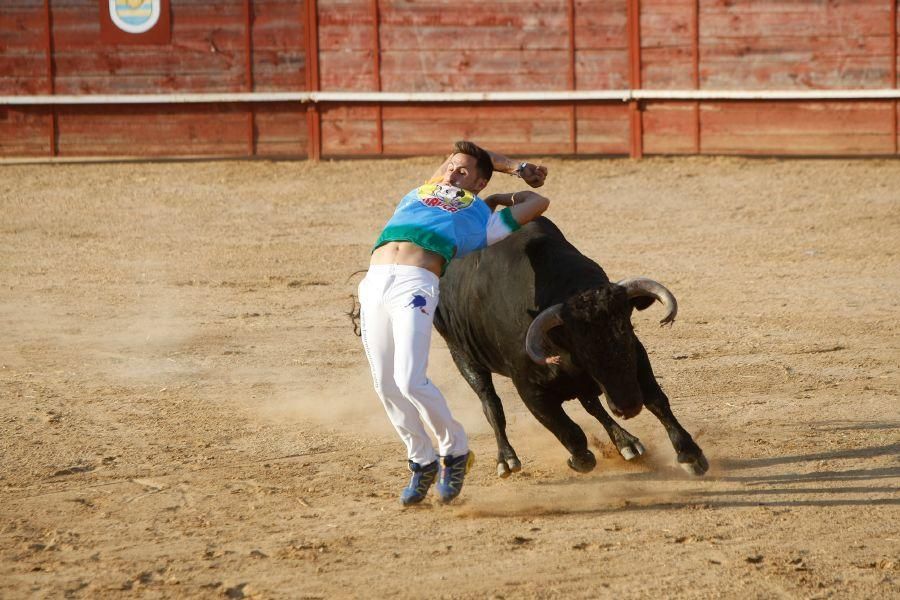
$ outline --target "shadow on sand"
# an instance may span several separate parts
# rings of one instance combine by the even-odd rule
[[[830,507],[853,507],[900,506],[900,487],[885,485],[890,478],[900,479],[900,465],[893,467],[823,471],[808,473],[782,473],[740,476],[725,475],[699,479],[677,476],[679,480],[690,486],[692,482],[702,483],[707,489],[682,489],[673,498],[660,499],[664,492],[647,491],[671,487],[674,471],[622,473],[590,478],[573,478],[552,482],[538,482],[539,487],[548,490],[529,501],[473,503],[460,509],[459,516],[472,518],[535,515],[611,514],[626,511],[648,511],[690,508],[708,509]],[[753,459],[722,459],[716,463],[718,472],[839,459],[864,459],[900,455],[900,443],[881,446],[790,456]],[[616,484],[622,484],[624,494],[617,498],[592,493],[591,489],[615,490]],[[627,485],[647,484],[633,496],[629,497]],[[832,485],[814,486],[818,482],[853,482],[852,486]],[[581,488],[578,501],[572,501],[573,488]],[[881,485],[867,486],[865,481],[880,481]],[[727,489],[708,489],[712,485]],[[556,488],[561,492],[555,495],[552,488]],[[807,484],[798,488],[792,484]]]

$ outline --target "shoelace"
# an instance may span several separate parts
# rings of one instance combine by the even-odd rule
[[[422,477],[420,477],[415,489],[418,494],[424,494],[430,486],[429,486],[427,481]]]
[[[417,477],[414,487],[416,493],[421,494],[426,493],[431,484],[434,480],[434,476],[437,473],[426,473],[420,472],[414,474],[414,478]]]
[[[458,463],[446,468],[448,469],[450,477],[449,482],[445,484],[455,488],[457,484],[461,485],[465,474],[467,460],[461,460]]]

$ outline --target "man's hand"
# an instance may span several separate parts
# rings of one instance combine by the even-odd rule
[[[543,185],[548,172],[547,168],[545,166],[541,166],[530,163],[526,163],[525,167],[517,172],[521,177],[530,187],[535,188],[541,187]]]
[[[499,194],[493,194],[483,199],[485,203],[493,213],[497,206],[513,206],[512,198],[512,194],[506,193],[501,193]]]

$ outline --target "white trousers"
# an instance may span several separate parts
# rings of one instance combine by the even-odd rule
[[[438,453],[442,456],[458,456],[468,453],[467,436],[461,424],[454,420],[444,397],[426,375],[433,320],[439,299],[439,278],[424,268],[402,265],[372,265],[359,286],[362,341],[371,367],[375,390],[385,407],[388,417],[406,446],[409,460],[425,466],[438,458],[424,426],[433,432],[438,444]]]

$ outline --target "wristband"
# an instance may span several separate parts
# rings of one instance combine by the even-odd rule
[[[519,164],[518,165],[514,171],[514,175],[520,178],[522,178],[522,173],[527,166],[528,162],[523,162]]]

